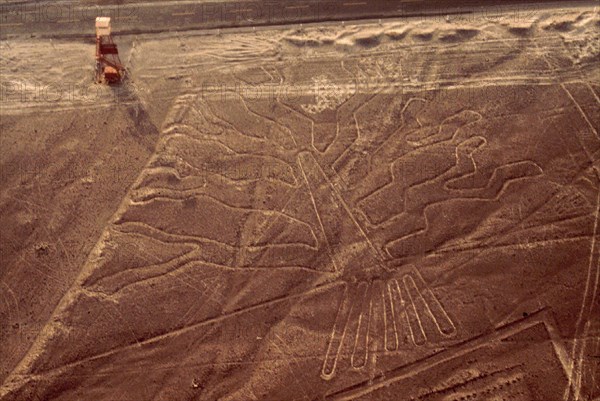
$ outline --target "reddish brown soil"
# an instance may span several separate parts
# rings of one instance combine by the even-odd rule
[[[9,98],[2,116],[2,283],[1,400],[490,400],[590,400],[597,396],[598,304],[600,178],[598,14],[580,7],[519,18],[507,14],[491,19],[435,19],[211,34],[197,33],[121,37],[130,76],[123,103],[90,105],[68,101],[33,103]],[[5,63],[10,79],[30,80],[50,56],[38,42],[24,39],[11,45]],[[82,50],[65,61],[66,70],[75,72],[86,45],[65,41],[55,46]],[[20,62],[20,55],[37,51],[37,61]]]

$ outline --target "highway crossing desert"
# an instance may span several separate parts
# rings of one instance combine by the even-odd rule
[[[148,28],[155,3],[134,3],[126,19],[113,18],[113,33],[128,75],[120,85],[94,84],[93,17],[82,34],[73,33],[84,21],[62,24],[14,18],[22,3],[6,6],[1,36],[0,213],[2,221],[0,287],[0,400],[164,400],[281,401],[320,400],[445,401],[488,400],[591,401],[600,398],[600,226],[600,16],[594,3],[524,3],[505,7],[481,5],[456,10],[402,15],[380,9],[380,18],[318,21],[194,28],[195,9],[184,2],[165,2],[156,20],[179,16],[163,30]]]

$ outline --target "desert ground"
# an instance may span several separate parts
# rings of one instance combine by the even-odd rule
[[[232,20],[207,9],[206,2],[102,2],[114,15],[113,30],[128,77],[118,86],[94,84],[94,3],[3,3],[0,24],[0,220],[0,400],[104,400],[108,401],[173,400],[267,401],[334,400],[450,401],[481,400],[591,401],[600,399],[600,17],[597,4],[580,2],[510,3],[441,2],[438,7],[414,2],[330,2],[329,13],[314,14],[318,3],[273,4],[272,13]],[[237,2],[229,9],[243,14],[247,2]],[[300,17],[284,9],[313,11]]]

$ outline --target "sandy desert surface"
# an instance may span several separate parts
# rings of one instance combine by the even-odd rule
[[[595,5],[541,6],[485,9],[476,12],[224,29],[127,31],[127,21],[116,19],[113,29],[129,77],[120,87],[93,84],[93,22],[88,37],[59,32],[53,37],[46,25],[30,36],[22,26],[5,23],[0,49],[2,88],[0,134],[0,384],[0,400],[216,400],[229,401],[356,400],[445,401],[488,400],[591,401],[600,398],[600,227],[600,18]]]

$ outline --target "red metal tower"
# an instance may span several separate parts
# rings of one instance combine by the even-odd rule
[[[112,39],[111,32],[110,17],[96,17],[96,82],[112,84],[118,83],[123,79],[125,72],[125,68],[122,64],[119,58],[117,46]]]

